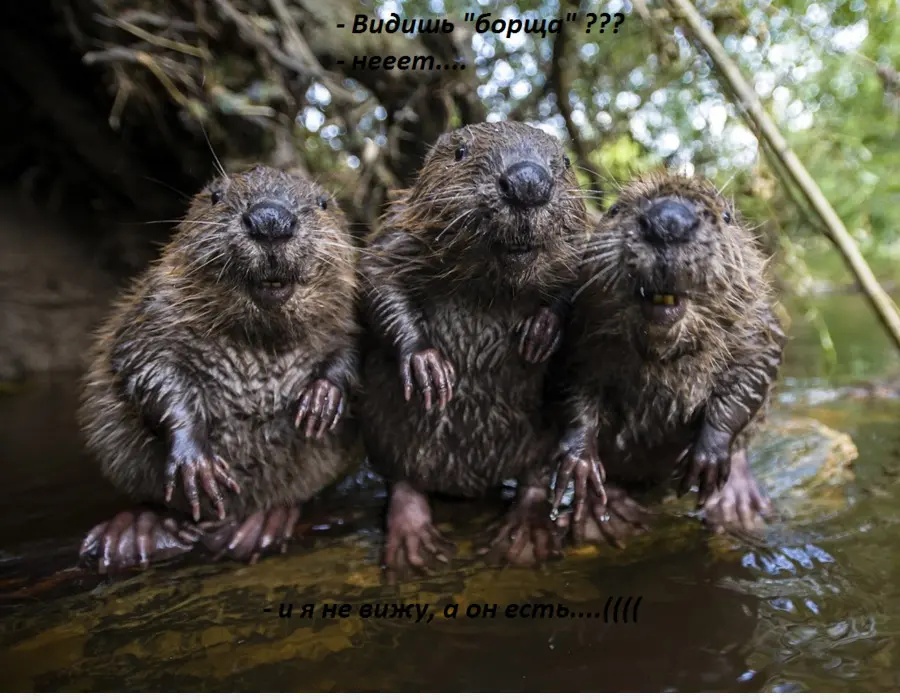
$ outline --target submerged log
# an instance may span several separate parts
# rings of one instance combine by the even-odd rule
[[[462,546],[456,561],[430,577],[394,587],[383,585],[378,564],[382,499],[371,482],[361,488],[342,488],[305,520],[307,536],[285,556],[269,558],[252,567],[187,560],[135,575],[106,580],[76,569],[33,577],[34,555],[7,563],[0,594],[4,615],[0,631],[0,683],[4,690],[45,690],[94,691],[121,688],[159,690],[164,686],[195,690],[303,689],[308,690],[434,689],[434,676],[410,671],[409,658],[444,660],[451,685],[471,687],[484,677],[474,672],[487,647],[507,646],[511,653],[534,654],[523,639],[556,639],[573,649],[559,660],[559,675],[522,672],[537,685],[573,686],[584,680],[583,644],[601,644],[597,663],[622,664],[634,674],[627,688],[644,681],[642,665],[674,653],[672,665],[662,664],[673,679],[688,661],[678,654],[696,654],[724,637],[749,637],[753,625],[740,610],[758,603],[750,596],[683,582],[702,581],[708,568],[733,566],[750,549],[777,547],[783,534],[845,509],[844,491],[857,450],[850,438],[811,420],[774,419],[751,447],[752,467],[783,513],[780,523],[768,529],[765,542],[754,544],[706,534],[685,503],[670,504],[658,526],[620,552],[608,547],[582,547],[541,571],[487,568],[474,554],[473,539],[500,510],[495,503],[437,504],[437,523]],[[637,623],[604,643],[613,608],[607,601],[631,596],[630,616],[640,595]],[[570,615],[523,619],[505,616],[508,604],[545,603]],[[655,621],[676,626],[654,639],[645,626]],[[517,687],[529,684],[519,677],[490,676]],[[316,520],[344,533],[309,530]],[[483,615],[484,606],[498,605],[496,618]],[[443,614],[448,605],[459,606],[456,618]],[[686,618],[702,608],[707,621]],[[305,605],[314,605],[312,617],[303,613]]]

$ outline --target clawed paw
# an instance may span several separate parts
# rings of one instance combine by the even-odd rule
[[[489,563],[497,565],[503,563],[516,566],[539,565],[547,561],[562,557],[564,531],[551,518],[551,505],[548,503],[546,489],[533,487],[524,494],[505,517],[491,526],[488,530],[487,536],[489,544],[479,549],[479,554],[486,555]]]
[[[314,437],[320,440],[326,432],[335,430],[343,414],[345,406],[345,400],[342,390],[327,379],[319,379],[314,382],[302,393],[294,423],[297,429],[306,421],[305,436],[309,438]]]
[[[278,507],[265,511],[259,511],[246,518],[238,527],[227,543],[217,551],[216,560],[226,557],[239,561],[245,561],[254,565],[263,555],[276,552],[285,553],[288,545],[293,538],[295,529],[300,516],[300,509],[296,507]]]
[[[199,521],[201,513],[199,493],[200,486],[212,503],[220,519],[225,519],[225,501],[219,486],[237,493],[241,492],[229,466],[222,458],[208,454],[194,439],[177,436],[171,448],[166,467],[165,502],[170,502],[174,493],[177,475],[181,473],[181,481],[195,521]]]
[[[193,549],[201,534],[191,523],[180,523],[173,517],[165,517],[151,511],[136,512],[126,511],[92,528],[83,540],[79,554],[83,560],[96,560],[99,573],[115,572],[138,566],[145,569],[153,563],[186,553]]]
[[[416,529],[403,530],[396,528],[389,533],[385,548],[384,565],[389,583],[395,582],[397,578],[405,578],[414,573],[426,573],[435,569],[440,565],[448,563],[455,552],[455,545],[442,535],[433,524],[427,523]]]
[[[448,562],[455,552],[455,546],[439,532],[432,522],[430,508],[426,497],[407,483],[401,482],[393,485],[387,519],[387,531],[383,563],[388,583],[394,583],[400,578],[406,578],[415,573],[424,573]]]
[[[753,477],[738,470],[734,470],[730,479],[723,489],[715,492],[705,503],[703,517],[709,527],[716,533],[729,531],[748,534],[761,529],[771,512],[771,502],[763,493]]]
[[[565,453],[562,458],[557,472],[553,503],[553,512],[556,513],[563,498],[569,483],[574,480],[575,490],[573,503],[576,518],[580,518],[587,503],[590,487],[598,499],[601,505],[605,505],[607,498],[604,486],[606,475],[602,464],[592,449],[586,449],[577,454],[570,451]]]
[[[731,467],[731,434],[715,429],[706,424],[689,454],[690,460],[679,488],[679,496],[684,496],[694,485],[699,487],[698,505],[702,506],[716,489],[723,489],[729,478]]]
[[[560,345],[562,337],[562,322],[558,314],[545,307],[519,324],[518,331],[520,335],[519,351],[523,358],[529,363],[539,363],[547,361]]]
[[[432,348],[404,356],[401,363],[401,371],[405,398],[408,402],[412,397],[414,382],[425,402],[425,410],[430,410],[436,397],[440,407],[444,408],[452,398],[455,381],[455,370],[450,362],[446,360],[438,350]]]
[[[592,492],[587,495],[584,508],[579,512],[567,514],[559,519],[561,528],[570,524],[573,540],[576,544],[593,543],[607,543],[620,549],[624,548],[627,540],[647,530],[652,522],[653,514],[626,494],[623,489],[608,485],[605,492],[607,497],[605,501]]]

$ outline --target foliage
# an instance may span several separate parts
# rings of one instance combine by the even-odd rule
[[[895,74],[900,62],[900,5],[892,0],[772,3],[749,0],[741,3],[705,2],[697,5],[756,88],[793,147],[868,256],[890,258],[874,267],[880,273],[890,273],[900,249],[900,170],[896,166],[900,144],[900,82]],[[733,193],[748,217],[763,222],[774,238],[781,231],[809,252],[812,264],[840,283],[850,280],[809,211],[795,202],[758,147],[709,65],[670,20],[663,5],[650,3],[648,10],[659,25],[662,43],[627,2],[628,17],[617,34],[576,31],[578,66],[570,90],[579,132],[592,145],[592,162],[611,183],[660,162],[697,168]],[[565,134],[555,95],[546,90],[553,37],[506,42],[486,34],[474,38],[483,86],[479,91],[493,117],[524,114]],[[541,17],[558,17],[564,12],[554,1],[508,4],[498,13],[493,3],[481,2],[484,11],[507,17],[529,12]],[[411,0],[402,6],[408,15],[436,9],[436,3]],[[469,3],[447,0],[445,11],[463,13]],[[602,10],[615,13],[621,3],[605,3]]]
[[[816,221],[771,166],[712,69],[672,19],[663,0],[593,4],[571,0],[525,0],[502,4],[487,0],[375,0],[373,11],[383,17],[447,17],[456,24],[453,37],[440,44],[438,35],[351,34],[354,13],[373,13],[371,6],[351,0],[320,3],[313,0],[77,0],[88,20],[77,29],[86,52],[106,74],[110,96],[117,96],[113,118],[124,123],[159,111],[161,101],[181,111],[181,123],[202,121],[220,155],[233,161],[282,153],[337,186],[361,222],[371,222],[389,188],[408,182],[426,146],[440,130],[471,119],[521,119],[542,125],[569,140],[587,185],[611,198],[622,179],[660,164],[702,171],[731,194],[748,217],[757,221],[774,251],[780,236],[789,236],[812,265],[842,283],[849,280]],[[820,0],[816,3],[761,0],[701,0],[698,7],[757,90],[787,138],[859,243],[879,272],[892,271],[900,246],[896,222],[900,204],[900,171],[895,167],[900,143],[900,5],[894,0]],[[350,71],[353,55],[378,51],[474,56],[474,70],[454,80],[420,71]],[[491,18],[555,18],[577,9],[583,14],[578,23],[566,23],[564,45],[557,34],[479,35],[463,17],[466,12],[491,13]],[[618,31],[585,31],[584,11],[627,13]],[[268,129],[266,138],[245,138],[246,130]],[[349,23],[338,33],[334,21]]]

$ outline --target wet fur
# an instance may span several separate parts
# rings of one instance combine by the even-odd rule
[[[367,318],[373,332],[364,363],[364,393],[361,403],[364,439],[374,467],[391,480],[408,480],[417,490],[476,497],[505,479],[546,470],[556,437],[548,430],[542,411],[545,364],[529,364],[519,355],[517,324],[544,307],[562,309],[576,274],[578,245],[585,234],[585,211],[581,193],[558,140],[522,123],[477,124],[443,135],[427,157],[415,185],[396,200],[362,258],[361,268],[366,288]],[[457,378],[452,400],[444,407],[426,411],[419,396],[406,403],[399,373],[400,355],[433,346],[454,366]],[[551,201],[545,208],[514,212],[500,202],[496,182],[502,170],[524,156],[541,162],[556,180]],[[515,265],[498,254],[497,246],[531,239],[543,247],[534,260]],[[467,145],[469,154],[459,162],[454,156],[460,145]]]
[[[734,209],[711,184],[700,179],[655,173],[634,182],[622,192],[614,208],[604,216],[586,248],[579,291],[561,352],[558,374],[567,394],[562,411],[573,433],[597,431],[599,455],[611,482],[655,486],[670,478],[678,455],[693,444],[704,421],[735,434],[732,453],[742,448],[761,420],[779,367],[786,338],[774,312],[772,290],[760,246]],[[667,247],[664,266],[657,264],[657,254],[641,237],[637,219],[655,197],[672,196],[693,202],[702,220],[692,243]],[[671,328],[651,327],[642,315],[636,295],[640,288],[671,291],[690,297],[685,316]],[[726,210],[733,220],[723,220]]]
[[[316,202],[325,193],[308,180],[263,167],[220,178],[195,197],[187,215],[161,256],[118,301],[111,316],[99,331],[79,413],[88,448],[99,460],[103,473],[117,488],[137,501],[163,505],[166,451],[163,426],[179,406],[206,431],[208,446],[231,466],[242,493],[223,490],[228,514],[243,518],[255,510],[302,503],[334,480],[354,461],[356,423],[345,415],[337,431],[318,442],[307,440],[293,425],[298,396],[335,356],[341,380],[354,387],[357,373],[356,253],[343,216],[332,199],[323,212]],[[240,214],[252,203],[266,196],[288,201],[299,216],[298,233],[284,248],[284,255],[269,258],[243,232]],[[261,309],[249,298],[246,286],[273,276],[298,282],[294,295],[278,309]],[[182,489],[177,486],[171,506],[184,513],[191,513]],[[207,498],[201,497],[204,519],[216,516]],[[211,201],[213,191],[222,195],[218,205]]]

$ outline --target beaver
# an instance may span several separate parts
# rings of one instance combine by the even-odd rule
[[[357,310],[357,248],[350,236],[345,217],[325,190],[302,176],[264,166],[218,176],[193,198],[189,211],[160,256],[117,302],[98,334],[78,416],[89,448],[99,461],[104,474],[122,493],[154,507],[122,513],[90,530],[80,550],[85,558],[99,557],[101,571],[151,563],[190,550],[199,542],[220,553],[244,560],[286,545],[300,516],[298,506],[337,479],[361,451],[355,419],[347,408],[358,381],[360,328]]]
[[[776,314],[765,256],[735,207],[704,179],[654,171],[625,187],[584,249],[579,286],[553,373],[557,408],[566,426],[561,444],[562,464],[556,480],[555,506],[572,477],[575,481],[575,512],[559,523],[573,522],[576,540],[603,538],[621,545],[625,537],[647,527],[651,513],[628,495],[662,486],[673,477],[680,478],[679,495],[696,486],[707,522],[715,528],[753,529],[771,507],[750,473],[746,451],[746,441],[764,417],[767,402],[781,363],[786,337]],[[604,498],[595,490],[606,479]]]
[[[485,553],[515,563],[545,559],[559,553],[558,534],[549,518],[549,480],[556,438],[544,413],[544,381],[548,359],[556,351],[576,278],[579,238],[587,234],[584,199],[560,140],[527,124],[509,121],[471,125],[443,134],[431,148],[412,187],[396,197],[360,259],[367,341],[362,364],[361,429],[370,463],[391,484],[384,561],[389,578],[430,568],[451,555],[455,547],[434,527],[426,493],[433,492],[459,497],[479,497],[508,479],[518,479],[517,502],[504,519],[495,524]],[[416,389],[425,406],[411,400]]]

